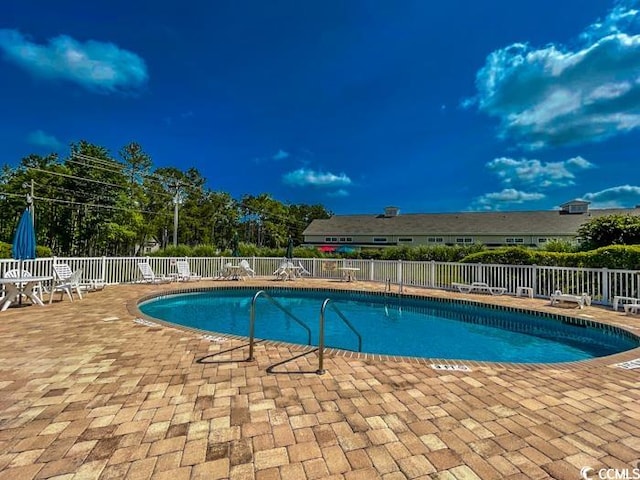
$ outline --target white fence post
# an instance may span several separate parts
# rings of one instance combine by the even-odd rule
[[[370,281],[374,281],[374,274],[375,262],[373,259],[369,259],[369,279]]]
[[[608,268],[604,267],[601,272],[602,278],[602,302],[605,304],[609,302],[610,295],[609,274]]]
[[[533,293],[534,297],[536,296],[538,292],[537,283],[537,273],[538,269],[536,263],[531,266],[532,271],[531,274],[531,285],[533,289]]]
[[[434,260],[433,259],[430,263],[430,267],[429,282],[427,286],[433,288],[436,284],[436,264]]]

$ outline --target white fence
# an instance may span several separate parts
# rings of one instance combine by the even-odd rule
[[[633,270],[620,270],[530,266],[472,264],[436,262],[326,259],[294,259],[294,263],[300,262],[314,277],[339,279],[341,275],[340,267],[355,267],[360,269],[356,278],[376,282],[388,282],[399,287],[410,286],[444,289],[452,289],[452,282],[469,283],[482,280],[492,286],[507,288],[507,292],[514,293],[518,286],[532,287],[536,297],[547,297],[556,290],[561,289],[564,293],[579,294],[585,292],[591,295],[594,303],[610,305],[615,295],[640,298],[640,272]],[[53,257],[24,261],[21,267],[35,275],[52,275],[52,265],[56,263],[67,263],[74,270],[82,267],[84,280],[96,279],[111,284],[138,282],[141,278],[137,263],[148,261],[157,275],[169,275],[176,272],[175,262],[178,258],[158,257],[104,257],[82,258]],[[226,263],[237,263],[244,258],[209,257],[187,257],[191,271],[207,278],[214,278],[223,268]],[[271,276],[283,258],[245,257],[258,276]],[[8,270],[19,268],[19,261],[4,259],[0,261],[0,277]]]

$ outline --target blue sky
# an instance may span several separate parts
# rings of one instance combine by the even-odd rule
[[[376,213],[391,204],[406,212],[551,209],[575,197],[591,201],[594,208],[640,205],[640,179],[637,152],[640,141],[640,1],[522,0],[435,2],[421,0],[225,1],[147,1],[5,0],[0,18],[0,103],[4,119],[0,134],[0,164],[14,165],[29,153],[68,155],[70,142],[85,140],[108,148],[115,157],[123,145],[136,140],[152,157],[155,166],[196,167],[207,179],[209,188],[230,192],[234,197],[265,192],[286,203],[321,203],[335,213]]]

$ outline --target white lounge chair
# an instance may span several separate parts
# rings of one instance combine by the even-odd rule
[[[560,302],[576,303],[581,310],[585,305],[590,306],[591,304],[591,298],[588,294],[584,293],[582,295],[578,295],[566,294],[559,290],[556,290],[551,296],[551,305],[555,305]]]
[[[635,303],[631,304],[625,304],[624,307],[625,314],[629,315],[634,314],[640,314],[640,303]]]
[[[240,263],[240,268],[239,275],[241,279],[245,276],[253,277],[255,276],[255,272],[250,266],[247,260],[242,260]]]
[[[176,262],[177,272],[177,280],[180,281],[201,280],[202,276],[191,272],[190,267],[188,261],[184,260],[179,260]]]
[[[627,296],[614,296],[613,305],[612,307],[614,311],[617,311],[619,306],[623,306],[623,307],[627,304],[631,304],[631,305],[640,303],[640,298],[633,297]]]
[[[138,265],[140,271],[143,277],[143,282],[156,284],[163,283],[170,283],[173,279],[169,277],[161,276],[156,276],[148,262],[139,262]]]
[[[464,293],[489,293],[492,295],[503,295],[508,289],[501,287],[494,287],[490,286],[485,282],[475,282],[468,284],[453,282],[452,286],[458,289],[459,292]]]
[[[77,294],[79,299],[82,300],[82,295],[80,282],[82,277],[82,269],[73,270],[72,272],[68,264],[58,264],[53,266],[54,276],[54,282],[50,296],[49,301],[51,305],[55,291],[60,291],[60,299],[61,301],[65,292],[71,301],[73,303],[73,295],[74,289]]]

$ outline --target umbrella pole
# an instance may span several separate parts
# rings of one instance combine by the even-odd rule
[[[23,259],[19,259],[19,270],[18,277],[22,277],[22,271],[23,263]],[[22,295],[21,292],[18,296],[18,305],[21,306],[22,299]],[[19,287],[18,288],[19,290]]]

